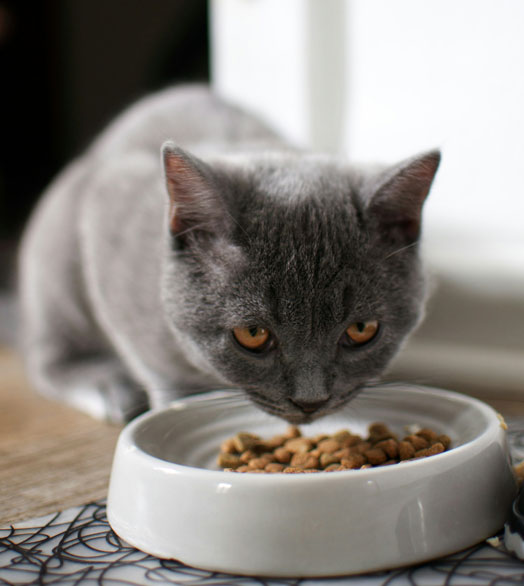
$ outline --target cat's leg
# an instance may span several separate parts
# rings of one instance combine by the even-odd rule
[[[28,371],[36,387],[42,394],[62,401],[98,419],[114,422],[126,422],[146,410],[149,406],[146,393],[130,378],[119,360],[110,355],[96,354],[90,355],[80,352],[75,352],[70,348],[64,348],[61,340],[47,340],[45,348],[29,351],[27,357]]]
[[[83,174],[81,164],[75,163],[68,168],[52,186],[29,226],[22,246],[20,260],[20,292],[22,327],[22,346],[29,378],[39,392],[53,398],[61,400],[98,418],[114,421],[126,421],[148,408],[147,395],[130,377],[123,363],[110,347],[92,315],[83,279],[77,229],[78,188]]]

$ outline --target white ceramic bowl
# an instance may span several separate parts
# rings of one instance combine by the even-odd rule
[[[488,405],[466,396],[432,388],[388,387],[366,391],[336,415],[302,427],[303,434],[330,433],[345,427],[365,435],[370,422],[383,421],[402,436],[406,424],[420,424],[452,437],[452,450],[429,458],[386,467],[317,474],[247,474],[218,471],[215,462],[221,441],[244,429],[267,437],[284,431],[288,424],[264,413],[237,394],[220,392],[184,399],[163,410],[149,412],[130,423],[121,433],[115,454],[107,506],[109,523],[118,535],[141,550],[162,558],[173,558],[198,568],[250,575],[290,577],[334,576],[372,571],[417,563],[465,548],[487,538],[502,527],[517,489],[511,468],[505,434],[498,416]]]

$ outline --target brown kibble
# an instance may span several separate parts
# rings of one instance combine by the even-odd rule
[[[277,435],[268,439],[262,440],[261,445],[269,451],[271,451],[284,445],[284,444],[289,438],[283,435]]]
[[[341,459],[341,464],[348,469],[355,469],[359,468],[365,464],[366,464],[366,459],[363,455],[359,454],[351,454],[350,457]]]
[[[399,461],[395,459],[392,459],[388,460],[380,465],[383,466],[387,466],[395,464],[397,464]]]
[[[238,468],[242,463],[239,456],[234,454],[224,453],[220,453],[218,457],[218,465],[222,468]]]
[[[338,457],[334,454],[326,453],[321,453],[319,461],[320,461],[320,465],[323,469],[330,465],[336,463],[340,463],[340,458]]]
[[[368,430],[369,435],[382,435],[389,432],[389,428],[388,427],[385,423],[381,422],[374,422],[370,424],[369,423]]]
[[[340,443],[333,439],[325,439],[318,443],[317,447],[320,452],[325,453],[333,453],[341,448]]]
[[[389,438],[390,439],[383,440],[375,444],[375,448],[379,448],[379,449],[383,450],[390,459],[394,459],[398,457],[398,443],[395,439]]]
[[[300,429],[296,426],[289,426],[287,430],[284,435],[285,437],[290,438],[297,438],[302,436]]]
[[[334,433],[332,437],[334,440],[340,443],[352,437],[351,433],[347,429],[343,429]]]
[[[369,441],[364,441],[359,444],[357,444],[351,448],[349,449],[351,450],[355,453],[363,454],[370,449],[371,449],[372,445]]]
[[[412,443],[405,441],[400,441],[398,444],[398,448],[399,456],[400,460],[407,460],[412,458],[415,454],[415,449]]]
[[[292,467],[312,468],[318,468],[319,464],[319,459],[316,457],[308,453],[295,453],[292,457],[290,463]]]
[[[427,450],[428,450],[428,456],[431,456],[439,454],[445,451],[445,446],[440,442],[436,442],[430,446]]]
[[[415,452],[415,458],[424,458],[436,455],[441,453],[445,451],[444,445],[439,442],[437,442],[431,446],[427,448],[422,449]]]
[[[410,442],[412,444],[416,451],[427,448],[429,446],[429,442],[424,438],[420,436],[416,435],[409,435],[404,438],[404,441]]]
[[[277,462],[284,464],[286,464],[290,462],[292,455],[290,451],[285,448],[281,447],[279,447],[274,451],[274,455]]]
[[[293,453],[303,453],[308,451],[312,448],[312,444],[311,440],[307,438],[298,437],[290,439],[285,442],[284,447],[288,450]]]
[[[343,429],[330,436],[323,434],[318,434],[312,438],[303,437],[298,427],[290,426],[286,433],[264,440],[254,434],[243,432],[221,443],[218,463],[222,469],[232,472],[267,473],[310,473],[363,469],[379,466],[387,466],[436,455],[443,452],[450,447],[451,439],[445,434],[440,435],[427,428],[412,428],[411,434],[399,441],[384,423],[374,423],[369,426],[370,432],[369,437],[365,439],[353,434],[348,429]]]
[[[363,453],[369,464],[378,466],[384,463],[388,458],[386,454],[382,449],[378,448],[373,448]]]
[[[376,422],[369,425],[368,429],[369,435],[369,439],[373,444],[381,440],[390,438],[394,437],[394,435],[387,425],[381,422]]]
[[[513,466],[513,469],[519,486],[523,484],[524,480],[524,461],[521,461]]]
[[[451,440],[449,436],[445,434],[442,434],[437,436],[437,442],[439,442],[444,446],[445,450],[449,449],[449,448],[451,444]]]
[[[424,429],[419,430],[415,435],[422,437],[430,444],[435,442],[437,435],[433,430],[426,428],[422,428]]]
[[[269,473],[275,473],[282,472],[284,468],[284,465],[277,462],[270,462],[265,466],[264,470]]]
[[[264,454],[263,456],[251,459],[248,464],[249,469],[255,469],[257,468],[264,469],[266,465],[274,460],[274,456],[271,454]]]
[[[246,464],[252,459],[257,457],[257,453],[255,451],[251,450],[247,450],[241,454],[240,457],[240,461],[245,464]]]
[[[236,450],[233,438],[228,438],[222,442],[220,449],[221,452],[231,454],[236,452]]]
[[[233,438],[233,442],[236,452],[241,453],[246,451],[246,450],[254,448],[260,440],[259,436],[250,433],[244,432],[240,432]]]
[[[350,469],[341,464],[332,464],[330,465],[323,470],[326,472],[332,472],[346,470]]]
[[[342,448],[348,448],[356,445],[362,442],[363,440],[360,436],[356,435],[349,435],[351,436],[347,437],[340,441]]]

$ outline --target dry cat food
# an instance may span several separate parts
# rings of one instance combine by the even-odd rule
[[[414,429],[401,440],[383,423],[376,422],[369,425],[367,439],[353,433],[345,429],[338,431],[332,435],[323,434],[305,438],[298,427],[290,426],[286,432],[268,439],[246,432],[241,432],[223,442],[217,464],[226,471],[257,473],[300,473],[327,472],[384,466],[435,455],[445,451],[450,447],[450,438],[446,435],[437,433],[429,428]]]

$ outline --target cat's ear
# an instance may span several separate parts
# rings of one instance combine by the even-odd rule
[[[221,202],[213,182],[211,170],[204,162],[177,146],[172,141],[168,141],[162,145],[162,156],[167,190],[169,199],[168,204],[168,225],[170,232],[180,247],[184,245],[189,234],[196,235],[215,236],[221,229],[220,222],[223,215],[221,211]]]
[[[383,176],[378,188],[374,192],[367,206],[367,210],[378,223],[382,235],[388,240],[401,243],[410,244],[418,240],[420,232],[422,207],[429,192],[440,162],[441,156],[439,150],[434,150],[403,162],[389,169]]]

